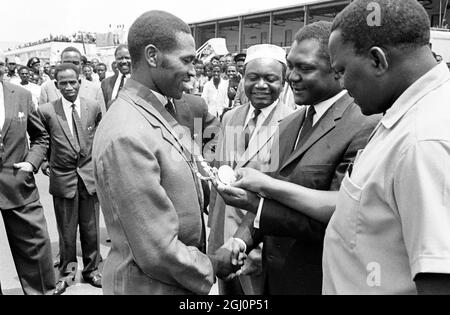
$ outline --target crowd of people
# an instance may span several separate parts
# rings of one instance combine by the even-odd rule
[[[23,48],[30,47],[42,44],[53,42],[64,42],[69,43],[67,42],[78,43],[83,43],[96,44],[96,34],[88,32],[77,32],[70,36],[64,35],[54,35],[50,34],[49,37],[33,42],[25,43],[17,46],[18,49]]]
[[[103,289],[103,294],[208,294],[219,277],[219,295],[376,294],[450,294],[450,72],[446,64],[436,58],[430,47],[430,20],[422,5],[416,0],[354,0],[331,22],[315,22],[299,29],[289,53],[275,45],[263,44],[249,47],[246,53],[214,57],[206,64],[196,58],[195,43],[188,25],[176,16],[162,11],[149,11],[138,17],[129,30],[128,43],[115,48],[115,74],[106,78],[106,66],[97,60],[87,61],[76,48],[68,47],[61,54],[61,63],[45,70],[37,104],[30,87],[31,73],[41,74],[36,57],[16,72],[15,63],[7,60],[0,68],[0,208],[24,294],[64,294],[77,273],[76,240],[79,228],[84,268],[81,274],[86,282]],[[49,177],[59,235],[59,261],[53,262],[46,222],[33,175],[40,170]],[[103,213],[112,247],[100,271],[99,230],[99,210]],[[368,22],[372,3],[377,2],[382,22],[375,27]],[[59,277],[54,279],[54,265],[58,265]],[[21,83],[13,84],[16,75]]]

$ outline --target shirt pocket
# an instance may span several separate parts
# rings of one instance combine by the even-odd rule
[[[336,214],[334,217],[334,228],[337,233],[344,241],[346,245],[353,249],[356,247],[359,224],[359,211],[362,189],[350,179],[348,172],[342,182],[337,203]]]

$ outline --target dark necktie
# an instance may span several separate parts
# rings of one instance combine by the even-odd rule
[[[298,146],[299,144],[304,142],[313,128],[313,120],[314,116],[316,113],[316,111],[314,106],[310,106],[308,109],[307,115],[303,124],[298,140],[294,149],[295,150]]]
[[[80,117],[76,109],[76,105],[72,103],[72,116],[73,128],[74,138],[80,154],[84,154],[84,150],[86,145],[86,139],[84,131],[82,125]]]
[[[253,116],[250,120],[245,130],[244,129],[245,145],[245,150],[247,150],[251,138],[257,125],[258,116],[261,114],[261,110],[259,109],[255,109],[254,112]]]
[[[176,114],[174,105],[170,99],[168,99],[168,101],[166,105],[165,106],[166,110],[170,113],[172,117],[176,119]]]
[[[123,87],[126,77],[125,75],[121,75],[121,79],[120,84],[118,89],[117,94],[115,97],[116,100],[117,98],[119,94],[119,93]]]

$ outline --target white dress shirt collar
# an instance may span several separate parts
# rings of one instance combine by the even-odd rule
[[[269,106],[262,109],[260,115],[258,116],[257,127],[261,125],[274,109],[278,104],[280,101],[279,99]],[[244,129],[245,129],[249,122],[254,116],[255,107],[250,104],[249,109],[246,120],[245,119]]]
[[[114,100],[116,99],[119,92],[119,89],[121,81],[123,76],[125,76],[125,79],[124,84],[125,84],[127,80],[130,76],[130,74],[124,75],[120,72],[119,73],[115,83],[112,94],[112,100]]]
[[[347,92],[348,91],[344,90],[342,91],[336,95],[326,100],[315,105],[314,106],[316,113],[314,116],[313,121],[313,125],[315,125],[320,119],[328,110],[331,106],[335,104],[340,98],[344,96]],[[309,112],[309,108],[308,106],[308,110]]]

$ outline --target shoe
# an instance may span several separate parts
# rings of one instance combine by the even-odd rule
[[[98,288],[102,288],[102,278],[101,274],[97,274],[95,275],[84,279],[86,283],[88,283],[93,286]]]
[[[60,280],[56,285],[56,287],[53,293],[53,295],[62,295],[66,290],[69,286],[69,284],[64,280]]]

